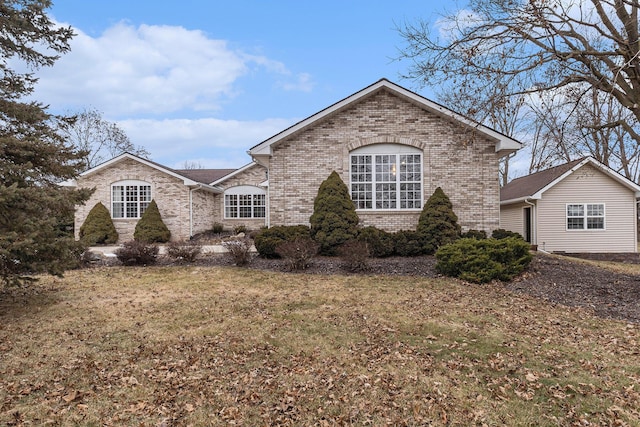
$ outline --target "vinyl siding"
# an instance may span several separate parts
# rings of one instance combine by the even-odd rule
[[[537,246],[545,251],[584,252],[596,253],[600,252],[633,252],[637,251],[636,232],[636,208],[635,194],[630,190],[592,166],[587,164],[545,192],[537,204]],[[605,204],[605,230],[566,230],[566,204],[599,203]]]

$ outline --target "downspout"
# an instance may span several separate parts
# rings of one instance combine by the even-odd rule
[[[193,191],[194,191],[198,188],[197,187],[193,188],[190,188],[189,195],[189,238],[190,240],[192,236],[193,238]]]

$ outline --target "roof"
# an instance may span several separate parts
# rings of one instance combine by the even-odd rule
[[[585,165],[590,164],[623,185],[636,192],[637,197],[640,195],[640,187],[638,185],[591,157],[583,157],[548,169],[515,179],[510,182],[501,188],[500,196],[501,204],[507,204],[519,202],[528,199],[541,199],[543,193]]]
[[[383,90],[387,90],[416,104],[422,108],[438,115],[461,123],[480,132],[496,142],[495,151],[506,155],[523,147],[521,143],[493,129],[484,126],[445,107],[404,88],[383,78],[375,83],[310,116],[277,134],[254,146],[248,151],[250,155],[256,157],[271,155],[271,146],[288,137],[303,130],[321,119],[336,113],[373,94]]]
[[[174,171],[182,176],[186,177],[195,181],[202,183],[210,184],[236,171],[236,169],[176,169]]]

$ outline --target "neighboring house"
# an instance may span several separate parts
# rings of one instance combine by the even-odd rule
[[[621,252],[637,252],[637,199],[640,195],[640,187],[626,178],[590,157],[586,157],[514,180],[501,189],[500,227],[508,230],[521,233],[525,239],[540,249],[551,252],[590,253]]]
[[[82,174],[72,185],[97,188],[91,199],[76,211],[76,231],[96,201],[101,201],[111,212],[122,241],[130,239],[136,222],[147,203],[155,198],[162,216],[172,233],[172,239],[184,239],[211,228],[216,221],[229,228],[241,224],[253,230],[262,226],[308,224],[320,183],[335,169],[349,188],[362,225],[373,225],[386,230],[415,229],[423,204],[439,185],[449,197],[463,229],[492,231],[500,226],[498,163],[500,158],[521,148],[520,143],[496,131],[478,124],[444,107],[387,80],[383,79],[301,121],[248,150],[254,162],[238,170],[174,170],[126,153]]]

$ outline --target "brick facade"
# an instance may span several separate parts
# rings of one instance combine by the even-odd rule
[[[266,190],[262,185],[267,179],[267,168],[256,163],[253,163],[239,172],[226,179],[216,186],[225,190],[238,186],[251,186]],[[256,230],[266,225],[266,218],[254,219],[246,218],[232,219],[224,218],[224,196],[220,195],[216,197],[216,203],[213,210],[214,222],[222,223],[225,229],[232,229],[237,226],[241,225],[246,226],[248,230]]]
[[[334,114],[317,121],[304,130],[274,144],[269,164],[270,225],[308,224],[313,210],[313,202],[320,184],[333,170],[337,171],[345,183],[349,184],[349,154],[351,150],[367,145],[385,143],[408,145],[422,149],[423,155],[423,180],[424,202],[439,185],[450,198],[463,230],[476,229],[490,232],[499,227],[499,201],[498,156],[495,151],[495,142],[477,132],[472,133],[458,124],[426,110],[388,90],[381,90]],[[415,229],[420,212],[384,211],[358,211],[362,225],[374,225],[385,230]]]

